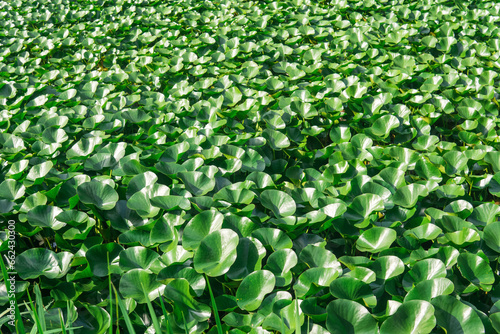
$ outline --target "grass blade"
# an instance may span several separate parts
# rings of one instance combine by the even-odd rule
[[[74,310],[73,307],[74,305],[72,300],[68,300],[70,301],[67,301],[67,319],[66,326],[69,332],[69,334],[74,334],[73,327],[72,328],[73,322],[71,319],[75,318],[74,317],[73,314]]]
[[[184,313],[185,312],[181,311],[182,316],[184,325],[185,331],[186,334],[189,334],[189,331],[187,327],[187,324]]]
[[[117,302],[118,303],[123,316],[124,320],[126,324],[127,328],[129,334],[136,334],[129,316],[125,305],[122,300],[118,294],[117,290],[113,284],[112,283],[112,287],[115,293],[115,298]]]
[[[164,314],[166,329],[167,327],[167,334],[173,334],[173,331],[169,323],[168,319],[168,315],[163,301],[163,297],[161,295],[160,298],[159,298],[162,310],[163,316]]]
[[[49,330],[43,333],[44,334],[52,334],[59,333],[63,330],[61,329],[52,329],[54,330]],[[83,327],[84,326],[80,326],[78,327],[74,327],[67,329],[70,330],[79,329]]]
[[[43,334],[46,330],[45,313],[45,309],[43,305],[43,300],[40,289],[38,284],[35,284],[34,288],[36,305],[40,323],[42,330]]]
[[[296,313],[295,322],[295,327],[296,325],[295,332],[297,334],[301,334],[300,317],[300,312],[298,300],[299,299],[295,298]]]
[[[63,315],[61,310],[59,310],[59,315],[61,326],[62,332],[63,334],[67,334],[65,327],[64,321],[63,319]]]
[[[27,312],[32,317],[30,318],[35,319],[34,313],[33,312],[29,305],[24,302],[25,308],[26,306]],[[37,328],[36,326],[32,326],[32,328],[30,334],[37,334],[38,332]]]
[[[145,297],[149,312],[151,316],[156,333],[160,333],[162,332],[161,329],[158,319],[154,311],[154,309],[147,293],[145,290],[143,285],[141,281],[141,287],[144,293]]]
[[[113,334],[113,296],[111,284],[111,275],[109,265],[109,252],[107,252],[107,258],[108,274],[108,278],[109,284],[108,282],[109,300],[109,307],[110,321],[110,325],[108,329],[108,333],[111,334]]]
[[[28,294],[29,301],[31,308],[31,309],[27,306],[30,311],[30,313],[34,319],[35,323],[39,333],[44,333],[39,318],[39,314],[38,316],[37,311],[34,305],[31,297],[29,291],[27,291],[27,296]]]
[[[285,323],[283,317],[283,313],[281,309],[280,311],[281,325],[282,329],[281,327],[281,332],[282,334],[286,334],[286,328]]]
[[[223,334],[222,327],[215,300],[211,287],[208,276],[205,273],[205,279],[206,277],[207,284],[209,291],[210,296],[216,322],[217,330],[218,334]]]

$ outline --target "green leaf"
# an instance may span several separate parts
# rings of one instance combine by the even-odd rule
[[[434,298],[441,295],[447,295],[451,294],[454,290],[454,285],[449,279],[441,277],[442,278],[436,278],[419,282],[405,297],[405,301],[416,300],[424,300],[430,302]]]
[[[424,259],[417,262],[409,272],[405,274],[403,282],[403,286],[412,286],[410,285],[437,278],[442,278],[446,277],[446,268],[444,264],[441,260],[430,258],[432,259]]]
[[[326,287],[341,274],[341,267],[327,268],[316,267],[314,268],[308,269],[301,274],[293,287],[297,296],[302,297],[314,294]]]
[[[28,211],[27,218],[30,225],[48,228],[55,230],[59,230],[67,224],[56,219],[58,215],[64,211],[59,208],[54,206],[44,205],[39,205]]]
[[[273,212],[275,216],[280,217],[285,217],[290,216],[294,214],[296,210],[296,206],[295,202],[292,197],[284,192],[276,190],[266,190],[261,193],[260,200],[263,206],[267,208]]]
[[[119,290],[125,298],[131,298],[141,304],[146,303],[147,300],[152,301],[162,295],[166,286],[156,280],[156,275],[149,272],[143,269],[133,269],[122,275],[119,285]]]
[[[238,280],[242,279],[248,275],[256,270],[260,270],[261,268],[263,258],[266,254],[266,250],[260,242],[260,241],[254,238],[248,238],[240,238],[237,248],[237,257],[235,263],[231,266],[230,270],[226,273],[227,277],[233,280]]]
[[[374,262],[370,264],[369,268],[374,271],[378,279],[387,280],[394,277],[401,275],[405,271],[405,267],[403,261],[397,257],[388,255],[390,256],[382,256],[377,258]]]
[[[449,152],[444,153],[443,158],[446,164],[446,173],[449,175],[453,175],[458,173],[463,170],[467,167],[467,162],[468,160],[464,153],[456,151],[449,151]]]
[[[209,210],[198,214],[190,220],[184,229],[182,239],[183,243],[183,247],[187,250],[194,250],[198,248],[201,242],[205,237],[211,233],[221,229],[223,221],[223,215],[217,211],[213,210]]]
[[[369,285],[362,281],[352,277],[344,276],[332,281],[330,285],[330,293],[335,297],[340,299],[344,299],[356,301],[360,301],[368,307],[376,307],[377,301]]]
[[[221,229],[211,233],[201,240],[200,246],[198,248],[195,252],[193,260],[194,267],[197,272],[206,274],[212,277],[220,276],[226,273],[234,263],[237,257],[237,251],[236,251],[239,240],[238,235],[230,229]]]
[[[193,325],[199,322],[205,321],[210,318],[211,312],[210,307],[204,304],[197,302],[191,295],[189,288],[189,282],[183,278],[176,278],[166,285],[164,292],[165,297],[173,303],[175,322],[179,324],[187,325],[185,326]],[[184,326],[180,328],[184,331]]]
[[[110,210],[114,208],[116,204],[119,199],[118,193],[109,185],[98,181],[92,181],[80,184],[77,189],[77,193],[81,201],[85,204],[95,205],[98,208],[102,210]]]
[[[134,269],[143,269],[148,270],[159,257],[158,253],[157,253],[150,249],[139,246],[128,248],[120,253],[119,265],[122,270],[127,271]]]
[[[84,256],[86,257],[93,274],[100,277],[104,277],[109,275],[111,273],[107,270],[114,264],[118,264],[120,254],[123,250],[122,246],[116,243],[106,243],[108,244],[96,245],[89,248]],[[110,262],[108,264],[108,258]]]
[[[335,218],[339,217],[346,212],[347,208],[345,204],[339,203],[334,203],[326,206],[321,209],[321,211],[331,218]]]
[[[497,196],[497,197],[500,196],[500,173],[496,173],[492,178],[490,183],[489,184],[489,189],[488,189],[491,194]]]
[[[384,209],[384,202],[383,198],[377,195],[373,194],[362,194],[353,199],[352,203],[349,205],[348,209],[344,215],[348,220],[352,220],[356,222],[363,221],[369,217],[374,211],[380,211]]]
[[[457,261],[457,265],[459,269],[463,276],[473,284],[483,286],[492,284],[496,281],[492,270],[488,262],[484,259],[478,255],[470,253],[461,253],[458,257]]]
[[[250,190],[238,187],[235,185],[230,185],[232,186],[225,187],[215,194],[213,197],[214,200],[222,200],[234,204],[250,204],[255,196],[255,194]]]
[[[53,164],[51,161],[47,161],[36,165],[31,168],[26,178],[25,184],[29,186],[33,184],[40,184],[43,180],[43,179],[51,170],[53,166]]]
[[[169,195],[167,196],[155,196],[150,199],[151,204],[167,211],[175,210],[179,209],[188,210],[191,208],[191,202],[186,198],[182,196]]]
[[[275,276],[269,270],[258,270],[245,277],[239,286],[235,296],[239,307],[244,310],[248,311],[252,311],[258,308],[267,294],[273,291],[275,284]]]
[[[404,233],[404,236],[410,236],[414,237],[419,240],[423,241],[427,241],[436,239],[442,232],[440,228],[433,224],[424,224],[419,226],[412,229],[408,230]]]
[[[483,239],[487,246],[498,253],[500,253],[500,222],[495,222],[488,224],[483,230]]]
[[[379,329],[376,321],[366,308],[356,302],[343,299],[338,299],[329,303],[327,307],[327,314],[326,325],[331,334],[369,334],[378,333]]]
[[[70,263],[74,256],[73,254],[66,252],[55,253],[47,249],[41,248],[31,248],[21,253],[16,259],[15,267],[19,275],[23,279],[33,279],[43,275],[50,279],[57,279],[66,275],[70,268]]]
[[[272,228],[261,228],[252,232],[252,236],[259,240],[264,246],[272,249],[272,251],[288,248],[292,248],[293,244],[289,236],[281,230]]]
[[[16,180],[12,179],[8,179],[0,183],[0,198],[6,199],[9,200],[14,201],[24,196],[25,190],[25,186],[17,182]]]
[[[293,101],[290,105],[290,110],[298,114],[304,119],[308,119],[318,115],[316,108],[309,103],[305,103],[301,101]]]
[[[421,300],[415,300],[411,301],[405,301],[392,316],[385,320],[380,329],[380,334],[394,334],[398,333],[405,334],[419,333],[426,334],[431,333],[436,324],[436,319],[434,316],[434,308],[429,302]]]
[[[376,137],[386,138],[390,134],[391,130],[397,128],[400,124],[399,120],[395,116],[391,115],[384,115],[375,121],[370,129],[370,133],[374,135]],[[372,114],[375,110],[371,110]]]
[[[411,208],[415,206],[419,198],[420,197],[424,197],[428,195],[427,188],[423,185],[414,183],[400,188],[397,190],[392,199],[395,205],[399,205],[406,208]]]
[[[415,172],[421,177],[427,180],[433,180],[437,182],[439,182],[442,180],[441,175],[441,173],[437,167],[435,166],[430,162],[423,159],[419,159],[421,160],[418,160],[415,166]]]
[[[340,264],[337,260],[336,256],[331,252],[320,246],[310,244],[303,248],[299,255],[300,261],[308,265],[308,267],[340,268]]]
[[[356,243],[356,248],[360,251],[366,252],[377,253],[389,248],[396,239],[397,235],[396,231],[388,228],[380,227],[374,227],[366,231],[361,234]]]
[[[476,312],[470,307],[451,296],[437,296],[431,301],[435,309],[435,314],[437,325],[442,328],[448,333],[476,333],[480,334],[485,332],[484,326]]]
[[[263,133],[264,138],[268,141],[272,149],[277,150],[279,150],[290,147],[290,141],[288,137],[282,133],[278,131],[270,129],[265,129]]]
[[[362,281],[366,283],[371,283],[375,281],[376,277],[375,272],[367,268],[361,267],[357,267],[352,270],[346,273],[345,274],[346,277],[351,277]]]
[[[243,95],[242,94],[240,90],[236,87],[232,87],[230,88],[224,92],[223,97],[224,95],[224,105],[230,106],[234,106],[236,104],[241,100]]]
[[[215,180],[201,172],[195,171],[189,172],[182,172],[178,173],[178,175],[186,186],[187,190],[191,192],[195,196],[202,196],[213,190],[215,186]]]
[[[268,270],[273,273],[276,279],[276,286],[281,287],[286,286],[290,284],[292,280],[292,273],[290,270],[296,265],[298,261],[297,256],[293,250],[287,249],[282,249],[274,252],[270,255],[264,268]]]
[[[5,83],[0,86],[0,98],[10,98],[8,99],[15,97],[17,90],[13,84]]]

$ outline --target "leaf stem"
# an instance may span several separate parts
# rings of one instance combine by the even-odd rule
[[[223,334],[221,322],[219,316],[218,311],[213,293],[209,280],[208,276],[205,273],[205,278],[207,282],[207,284],[209,291],[210,296],[216,322],[218,334]]]

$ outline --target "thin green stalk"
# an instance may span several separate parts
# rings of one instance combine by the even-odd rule
[[[297,297],[296,299],[295,297],[296,310],[295,325],[296,326],[295,331],[296,334],[301,334],[300,317],[300,308]]]
[[[101,215],[98,211],[98,209],[93,205],[90,206],[93,213],[96,218],[96,228],[98,232],[103,238],[106,242],[107,240],[106,234],[105,232],[102,225],[103,225],[104,220],[105,221]]]
[[[73,321],[72,320],[70,320],[74,318],[73,314],[74,310],[73,307],[74,305],[72,300],[68,300],[70,301],[67,301],[67,320],[66,327],[68,328],[69,334],[74,334],[74,331],[72,325],[73,325]]]
[[[136,334],[136,333],[133,327],[129,316],[125,305],[119,296],[117,292],[117,290],[113,284],[112,283],[112,287],[115,292],[115,296],[117,301],[119,305],[124,318],[125,323],[127,327],[128,331],[129,334]]]
[[[280,310],[281,326],[281,330],[282,334],[286,334],[286,328],[283,317],[282,310]]]
[[[163,297],[161,295],[160,298],[159,298],[162,310],[163,315],[164,315],[166,327],[167,329],[167,334],[173,334],[173,332],[168,320],[168,315],[163,301]]]
[[[109,265],[109,252],[107,252],[107,257],[108,277],[108,281],[109,301],[109,307],[110,321],[110,325],[108,329],[109,334],[113,334],[113,300],[111,282],[111,275]]]
[[[54,251],[52,247],[50,242],[46,236],[44,239],[47,245],[51,251]]]
[[[189,334],[189,330],[188,330],[186,321],[185,316],[183,311],[181,311],[182,316],[184,325],[185,333],[188,334]]]
[[[216,322],[217,330],[218,334],[223,334],[222,327],[215,300],[211,287],[208,276],[205,273],[205,276],[207,284],[209,291],[210,296]]]
[[[152,319],[154,328],[156,333],[160,333],[162,332],[161,329],[158,319],[155,313],[154,309],[150,300],[148,294],[145,290],[142,281],[141,283],[141,287],[144,293],[148,309]]]
[[[120,333],[119,320],[119,306],[117,302],[115,302],[116,306],[116,326],[117,330],[115,334],[119,334]],[[117,300],[117,298],[114,299]]]
[[[42,334],[57,334],[61,332],[61,329],[54,329],[46,331]],[[81,326],[72,328],[70,329],[79,329],[83,327],[84,326]]]
[[[36,301],[37,312],[39,317],[40,322],[43,332],[46,331],[45,313],[45,309],[43,305],[43,300],[40,289],[38,284],[36,284],[34,288],[35,293]]]
[[[0,314],[0,318],[1,318],[6,315],[6,314],[10,312],[10,309],[6,309],[5,311]]]
[[[113,294],[112,285],[111,274],[109,256],[109,252],[106,253],[107,259],[108,279],[108,283],[110,306],[110,321],[109,334],[113,334]],[[117,302],[116,304],[116,317],[117,315],[116,324],[117,330],[116,334],[120,332],[119,327],[119,313],[118,308],[119,306]]]
[[[62,313],[62,312],[59,308],[59,315],[61,326],[62,332],[63,334],[67,334],[65,327],[64,321]]]
[[[40,322],[39,317],[36,310],[35,305],[33,305],[33,302],[30,295],[29,291],[27,289],[27,293],[29,300],[29,302],[31,306],[31,308],[30,309],[28,305],[26,305],[31,314],[34,319],[35,323],[39,333],[44,333]]]

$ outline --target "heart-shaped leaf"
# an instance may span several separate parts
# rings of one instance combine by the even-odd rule
[[[416,300],[421,300],[430,301],[434,298],[441,295],[447,295],[451,294],[454,290],[454,285],[449,279],[441,277],[429,280],[422,281],[417,284],[405,297],[405,301]]]
[[[369,334],[378,333],[379,331],[377,323],[373,317],[368,311],[367,309],[358,303],[353,301],[342,299],[338,299],[329,303],[327,309],[327,315],[326,324],[329,331],[334,334]]]
[[[373,253],[377,253],[389,248],[396,239],[397,235],[396,231],[388,228],[380,227],[374,227],[366,231],[361,234],[356,243],[356,248],[361,251],[369,252]]]
[[[23,279],[34,279],[40,276],[45,276],[50,279],[57,279],[63,277],[70,269],[70,263],[74,256],[68,252],[55,253],[47,249],[41,248],[32,248],[23,252],[16,257],[15,267],[19,275]]]
[[[29,211],[27,217],[30,225],[35,226],[50,228],[54,230],[59,230],[67,224],[62,222],[57,219],[58,215],[64,211],[59,208],[54,206],[44,205],[38,205]]]
[[[264,297],[274,289],[275,283],[275,277],[269,270],[258,270],[245,277],[238,288],[236,295],[236,299],[239,307],[244,310],[252,311],[258,308],[261,304]]]
[[[371,307],[375,307],[377,302],[369,285],[362,281],[352,277],[345,276],[335,280],[331,282],[330,287],[330,293],[335,297],[340,299],[344,299],[356,301],[362,301],[366,306]]]
[[[125,298],[131,298],[140,303],[146,303],[147,300],[152,301],[162,295],[166,286],[156,280],[156,275],[149,272],[143,269],[136,268],[127,272],[120,278],[119,289]]]
[[[202,239],[200,245],[196,251],[193,260],[194,267],[197,272],[206,274],[213,277],[219,276],[224,274],[228,271],[235,261],[237,257],[237,251],[236,251],[239,240],[238,235],[230,229],[220,229],[209,234],[204,238]]]
[[[213,190],[215,186],[215,180],[209,177],[202,172],[194,171],[189,172],[182,172],[178,173],[178,175],[186,186],[186,187],[193,195],[198,196],[202,196]]]
[[[437,296],[431,301],[435,309],[435,314],[437,325],[442,328],[448,333],[485,333],[484,326],[476,312],[470,307],[451,296]]]
[[[487,261],[478,255],[470,253],[462,253],[458,256],[457,263],[458,267],[463,276],[472,283],[476,285],[487,285],[492,284],[496,281],[492,270],[490,266]]]
[[[183,234],[183,247],[187,250],[193,250],[198,248],[202,240],[208,235],[213,232],[221,229],[223,222],[223,215],[217,211],[213,210],[209,210],[198,214],[190,220],[184,229]]]
[[[118,193],[109,185],[101,182],[95,181],[91,181],[80,184],[77,189],[77,193],[81,201],[86,204],[94,205],[98,208],[102,210],[110,210],[114,208],[116,204],[119,199]]]
[[[261,193],[260,199],[263,206],[267,208],[273,212],[275,216],[280,217],[286,217],[294,214],[296,210],[296,206],[295,202],[292,197],[284,192],[276,190],[266,190]]]
[[[431,333],[436,324],[436,319],[434,316],[434,308],[429,302],[421,300],[415,300],[411,301],[406,301],[399,307],[395,313],[386,320],[385,320],[380,329],[380,334],[385,334],[406,333],[410,334],[416,332],[424,334]]]
[[[499,253],[500,253],[500,222],[494,222],[490,224],[489,224],[484,228],[483,233],[483,239],[487,246]]]
[[[113,264],[117,264],[119,260],[119,256],[123,249],[121,245],[114,243],[106,243],[108,244],[95,245],[88,249],[85,255],[90,267],[93,274],[101,277],[108,276],[110,267]]]

